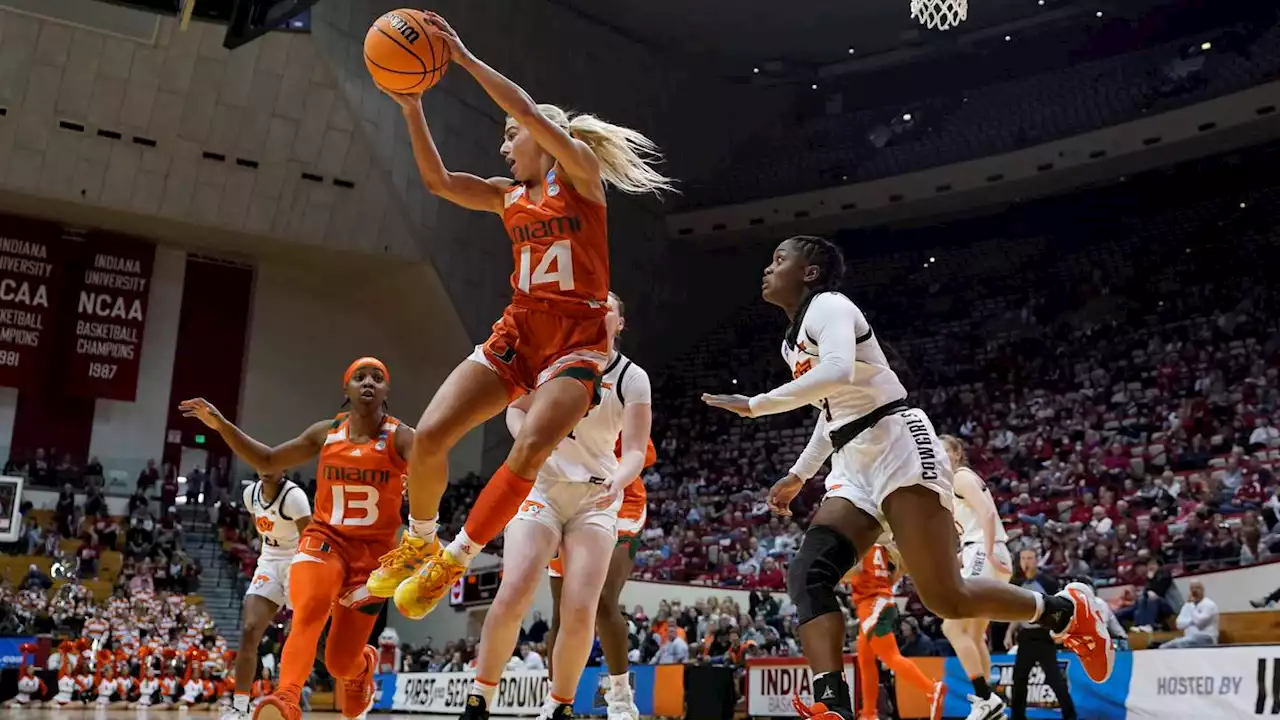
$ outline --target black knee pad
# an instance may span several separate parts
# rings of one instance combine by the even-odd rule
[[[817,525],[809,528],[804,535],[799,548],[789,567],[787,584],[789,597],[797,605],[797,621],[801,625],[824,614],[841,611],[834,589],[848,571],[855,565],[857,560],[856,551],[851,541],[830,527]]]

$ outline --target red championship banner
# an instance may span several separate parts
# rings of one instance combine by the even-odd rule
[[[56,341],[56,314],[63,299],[62,282],[65,272],[61,228],[56,224],[0,215],[0,386],[27,388],[38,386],[45,381]]]
[[[104,233],[89,232],[83,238],[67,240],[68,269],[61,323],[69,340],[62,346],[68,354],[63,365],[64,386],[68,394],[127,401],[135,399],[155,251],[154,245],[136,239]]]

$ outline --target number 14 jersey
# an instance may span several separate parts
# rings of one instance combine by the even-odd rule
[[[514,259],[514,271],[511,279],[514,292],[513,303],[520,306],[525,299],[539,300],[552,305],[582,305],[603,308],[607,300],[610,279],[607,218],[606,206],[587,199],[560,177],[558,168],[553,167],[546,175],[541,202],[532,202],[525,184],[516,184],[505,192],[502,219],[512,244]]]
[[[401,508],[407,462],[397,454],[394,437],[402,422],[386,414],[378,432],[365,442],[355,442],[350,438],[349,415],[345,413],[336,418],[320,454],[317,470],[317,484],[313,522],[326,526],[338,537],[394,544],[401,525]]]

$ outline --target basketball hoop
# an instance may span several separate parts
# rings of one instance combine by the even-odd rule
[[[966,19],[968,14],[967,0],[911,0],[911,16],[930,29],[944,31],[954,28]]]

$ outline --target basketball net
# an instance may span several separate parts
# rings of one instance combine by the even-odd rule
[[[911,0],[911,16],[930,29],[944,31],[954,28],[966,19],[968,13],[967,0]]]

